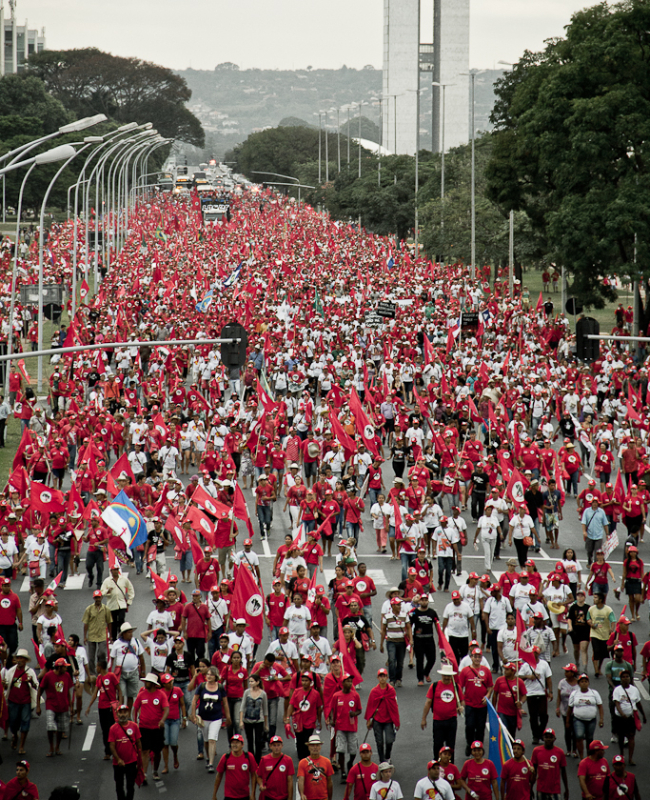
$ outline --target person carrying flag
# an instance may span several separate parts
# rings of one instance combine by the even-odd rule
[[[515,739],[512,744],[513,756],[504,763],[501,772],[501,793],[504,800],[529,800],[532,795],[532,791],[535,779],[535,771],[530,762],[525,756],[525,743],[520,739]]]

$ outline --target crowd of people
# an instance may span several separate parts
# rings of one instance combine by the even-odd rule
[[[0,508],[0,654],[4,692],[0,716],[10,747],[21,759],[44,733],[55,765],[63,742],[97,705],[105,760],[112,762],[118,800],[180,768],[179,739],[190,725],[196,736],[198,759],[215,778],[213,797],[291,799],[296,775],[301,800],[331,800],[334,771],[355,800],[401,800],[393,756],[411,683],[423,688],[421,728],[432,722],[433,756],[414,796],[453,798],[456,791],[481,800],[569,796],[566,758],[578,758],[577,775],[584,798],[640,797],[630,767],[645,716],[634,674],[648,675],[650,643],[637,640],[649,580],[641,556],[648,502],[647,369],[615,344],[588,366],[574,360],[568,322],[547,302],[482,270],[473,283],[463,265],[439,265],[394,248],[390,241],[330,220],[268,191],[234,201],[231,220],[205,228],[190,203],[160,195],[138,207],[124,248],[112,257],[95,297],[80,303],[59,344],[123,344],[55,358],[45,402],[32,392],[23,366],[10,369],[6,414],[20,420],[22,437]],[[70,283],[70,248],[78,247],[79,284],[84,276],[83,234],[73,243],[71,225],[50,231],[48,280]],[[131,549],[105,513],[120,495],[142,522],[147,538]],[[249,332],[245,358],[236,370],[218,344],[202,344],[235,320]],[[81,575],[93,599],[79,619],[70,619],[60,610],[61,589]],[[360,544],[382,556],[393,585],[383,600],[359,553]],[[22,759],[2,799],[39,796]],[[609,764],[595,729],[604,727],[603,675],[616,755]],[[508,753],[496,763],[486,754],[491,707]],[[33,323],[18,303],[12,325],[22,347],[33,341]],[[262,599],[258,608],[237,602],[237,584],[249,574]],[[19,253],[22,282],[34,281],[34,242]],[[133,615],[153,588],[153,607],[143,626],[133,626]],[[378,651],[386,655],[364,703],[365,684]],[[584,555],[565,541],[567,525],[583,533]],[[136,341],[198,340],[194,346],[136,346]],[[609,593],[628,597],[622,614],[608,606]],[[381,302],[389,316],[366,323],[366,314]],[[25,608],[16,589],[27,578],[31,589]],[[548,722],[554,706],[565,750]],[[271,584],[265,587],[264,553],[270,554]],[[621,547],[623,566],[607,561]],[[554,552],[548,573],[542,547]],[[564,657],[561,681],[552,666]]]

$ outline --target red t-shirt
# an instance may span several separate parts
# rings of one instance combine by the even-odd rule
[[[287,780],[287,776],[295,775],[295,770],[293,760],[286,754],[281,755],[279,764],[277,759],[271,754],[267,754],[261,758],[260,762],[257,769],[257,774],[265,784],[264,796],[270,800],[279,800],[286,798],[288,785]]]
[[[327,778],[333,775],[333,769],[330,760],[323,755],[316,759],[307,758],[300,760],[298,768],[298,777],[304,777],[304,792],[307,800],[324,800],[328,797],[327,784]]]
[[[362,707],[359,695],[353,688],[348,694],[341,691],[335,693],[332,702],[332,710],[334,714],[335,726],[337,730],[348,732],[353,731],[357,731],[358,723],[358,716],[351,716],[351,712],[361,712]]]
[[[109,731],[108,741],[115,743],[115,747],[118,757],[126,764],[135,763],[138,759],[138,751],[136,742],[141,738],[140,729],[136,723],[129,721],[123,726],[118,723],[113,724]],[[113,765],[117,765],[117,760],[113,757]]]
[[[302,687],[295,690],[291,696],[290,703],[294,710],[294,714],[299,714],[299,718],[303,728],[315,728],[318,718],[317,711],[322,705],[322,701],[320,693],[313,688],[305,692]]]
[[[610,775],[608,780],[609,788],[608,796],[611,798],[621,797],[628,798],[633,798],[635,795],[635,776],[631,773],[627,772],[624,778],[616,778],[613,772]],[[621,794],[618,794],[620,788]]]
[[[179,687],[173,687],[171,691],[167,694],[169,706],[169,713],[167,719],[170,720],[178,720],[180,717],[180,699],[184,697],[183,692]]]
[[[210,615],[206,605],[202,603],[197,607],[192,603],[188,603],[183,609],[182,616],[187,620],[186,627],[186,634],[187,638],[197,638],[206,640],[206,622],[209,622]]]
[[[609,775],[609,766],[607,761],[604,757],[596,761],[589,757],[582,759],[578,767],[578,776],[585,777],[586,786],[592,796],[598,800],[604,796],[604,788],[605,782]]]
[[[498,697],[496,707],[497,713],[502,713],[507,716],[517,716],[516,700],[517,694],[517,683],[519,687],[519,697],[521,702],[527,695],[525,684],[521,678],[515,678],[508,682],[505,677],[499,676],[494,684],[494,692]]]
[[[450,763],[446,765],[440,764],[440,777],[446,779],[450,784],[454,784],[460,776],[460,771],[456,765],[450,762]]]
[[[492,780],[497,780],[497,772],[494,763],[488,759],[479,764],[473,758],[465,762],[461,770],[460,777],[464,779],[470,789],[478,795],[479,800],[492,800]],[[466,799],[469,800],[469,794]]]
[[[517,762],[514,758],[510,758],[503,766],[501,773],[501,779],[507,779],[508,783],[507,790],[507,800],[530,800],[531,796],[531,771],[527,761],[524,758],[521,762]]]
[[[355,585],[354,592],[361,597],[361,599],[363,606],[367,606],[371,605],[372,601],[370,594],[376,587],[373,580],[369,576],[365,575],[363,576],[358,576],[353,579]]]
[[[465,695],[465,701],[468,706],[479,708],[485,707],[484,699],[487,695],[488,691],[493,685],[492,675],[489,668],[481,667],[474,669],[473,666],[467,666],[461,672],[458,679]]]
[[[545,746],[538,746],[533,750],[531,761],[537,772],[537,791],[541,793],[559,794],[561,790],[561,768],[566,766],[566,754],[560,747],[554,746],[548,750]]]
[[[227,666],[222,669],[220,677],[223,682],[227,697],[232,698],[243,698],[244,688],[248,680],[248,672],[242,664],[236,671],[230,663]]]
[[[347,779],[347,783],[352,787],[354,800],[368,800],[370,789],[372,785],[378,778],[378,764],[373,762],[367,766],[363,765],[361,762],[357,762],[349,771]]]
[[[281,627],[284,623],[284,614],[286,610],[287,599],[283,591],[278,594],[272,593],[267,596],[268,616],[272,627]]]
[[[224,776],[224,789],[225,797],[232,798],[248,798],[250,794],[250,781],[251,775],[255,773],[257,768],[257,764],[253,755],[244,751],[240,756],[236,756],[231,753],[227,753],[221,758],[217,767],[217,772]]]
[[[46,709],[57,713],[69,711],[70,706],[70,691],[74,685],[74,680],[67,671],[60,675],[56,674],[53,670],[46,673],[41,682],[41,689],[46,695],[46,701],[45,705]]]
[[[16,666],[9,692],[8,699],[11,703],[26,704],[30,702],[30,688],[28,680],[28,676],[26,670]]]
[[[11,591],[8,594],[0,593],[0,626],[11,626],[15,624],[17,619],[17,613],[21,606],[20,600],[17,594]]]
[[[441,720],[447,720],[457,716],[457,708],[458,704],[463,698],[461,689],[457,686],[455,688],[453,683],[446,684],[441,681],[437,681],[430,686],[427,693],[427,698],[433,700],[433,705],[432,707],[434,719]]]
[[[157,728],[162,717],[165,708],[169,708],[169,701],[166,692],[161,689],[155,689],[151,691],[142,687],[136,698],[133,707],[133,712],[134,716],[139,713],[139,724],[141,728],[153,729]]]
[[[111,703],[117,701],[117,689],[119,685],[119,680],[114,673],[110,672],[103,675],[98,675],[96,679],[96,686],[98,689],[97,699],[98,697],[98,708],[102,709],[109,708]]]

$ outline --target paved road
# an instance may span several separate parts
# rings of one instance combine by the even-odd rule
[[[115,797],[111,763],[104,762],[97,714],[94,710],[82,727],[74,727],[70,749],[63,742],[63,756],[54,762],[45,758],[47,747],[44,720],[34,721],[27,743],[27,757],[32,765],[31,777],[39,787],[42,797],[47,797],[54,786],[66,783],[78,785],[83,799],[108,800]],[[403,687],[397,690],[402,723],[393,752],[396,774],[406,798],[412,798],[415,782],[426,773],[426,762],[432,755],[431,724],[424,733],[419,727],[426,688],[418,687],[414,671],[406,669]],[[212,782],[201,762],[196,762],[195,729],[191,726],[180,735],[180,769],[164,777],[164,781],[140,790],[150,796],[168,793],[172,798],[186,796],[189,779],[194,797],[210,797]],[[358,551],[377,584],[378,594],[373,603],[374,620],[378,621],[385,590],[400,580],[400,564],[376,553],[374,538],[370,525],[366,524]],[[84,609],[91,601],[91,593],[84,579],[83,585],[73,588],[74,582],[69,580],[66,590],[59,593],[65,633],[81,632],[80,620]],[[264,586],[270,587],[270,570],[275,552],[289,529],[288,518],[277,508],[269,543],[263,550],[256,534],[255,549],[261,556]],[[153,593],[146,578],[130,573],[136,592],[136,599],[128,619],[142,631],[146,617],[152,608]],[[560,535],[561,546],[573,546],[580,554],[584,553],[574,500],[568,499]],[[634,770],[643,787],[645,779],[650,781],[650,760],[642,757],[650,738],[649,727],[637,737],[637,766]],[[365,683],[361,685],[360,692],[364,706],[377,669],[384,665],[385,659],[378,651],[368,653]],[[611,736],[605,678],[592,681],[592,687],[601,691],[605,704],[605,728],[599,732],[607,745]],[[536,559],[541,573],[548,573],[553,567],[559,551],[543,551]],[[483,560],[468,546],[464,555],[464,569],[482,571]],[[1,742],[0,748],[5,764],[2,768],[3,778],[10,773],[15,758],[7,742]],[[580,796],[577,778],[577,763],[570,759],[568,769],[572,799]],[[648,638],[648,623],[645,608],[642,621],[632,626],[641,646]],[[562,666],[572,658],[568,655],[552,661],[554,689],[562,675]],[[458,762],[463,762],[464,729],[460,721],[457,743]],[[611,556],[614,572],[620,580],[622,547]],[[440,615],[449,597],[438,593],[434,605]],[[522,736],[531,752],[531,738],[529,724],[525,718]],[[550,722],[559,732],[557,744],[563,747],[564,741],[553,711]],[[327,582],[332,576],[333,558],[325,561]],[[33,652],[27,631],[21,635],[21,644]],[[611,605],[618,615],[623,604],[611,596]],[[342,797],[343,789],[335,778],[334,798]],[[498,565],[505,569],[505,560],[495,563],[494,577],[499,576]],[[614,744],[606,753],[610,758],[618,752]],[[225,741],[219,740],[218,753],[224,753]],[[290,744],[284,747],[291,755],[295,755],[294,746]],[[27,596],[26,588],[20,595],[26,608]],[[502,553],[506,558],[515,553],[506,549]],[[473,536],[471,520],[466,512],[465,516]],[[388,479],[392,478],[389,465],[385,465]],[[640,687],[644,698],[649,699],[646,690]],[[249,490],[244,493],[250,502],[251,494]],[[459,585],[464,579],[454,578]],[[650,702],[645,706],[650,714]]]

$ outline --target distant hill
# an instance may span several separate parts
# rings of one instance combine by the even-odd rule
[[[382,71],[369,66],[359,70],[343,67],[338,70],[313,69],[309,67],[296,71],[254,69],[240,70],[236,64],[226,62],[217,66],[213,71],[188,69],[178,73],[186,80],[193,94],[188,108],[201,120],[206,133],[205,157],[223,158],[225,152],[246,139],[250,133],[270,127],[303,125],[318,128],[320,111],[327,112],[327,129],[333,132],[337,130],[337,111],[342,133],[346,132],[349,109],[351,137],[358,136],[358,103],[362,102],[362,137],[376,141],[380,140],[380,101],[382,89]],[[494,100],[492,82],[503,73],[499,70],[487,70],[477,74],[475,113],[477,130],[491,130],[488,119]],[[426,86],[427,78],[423,73],[422,78],[420,142],[423,150],[431,147],[431,88]],[[320,118],[325,125],[325,113]]]

